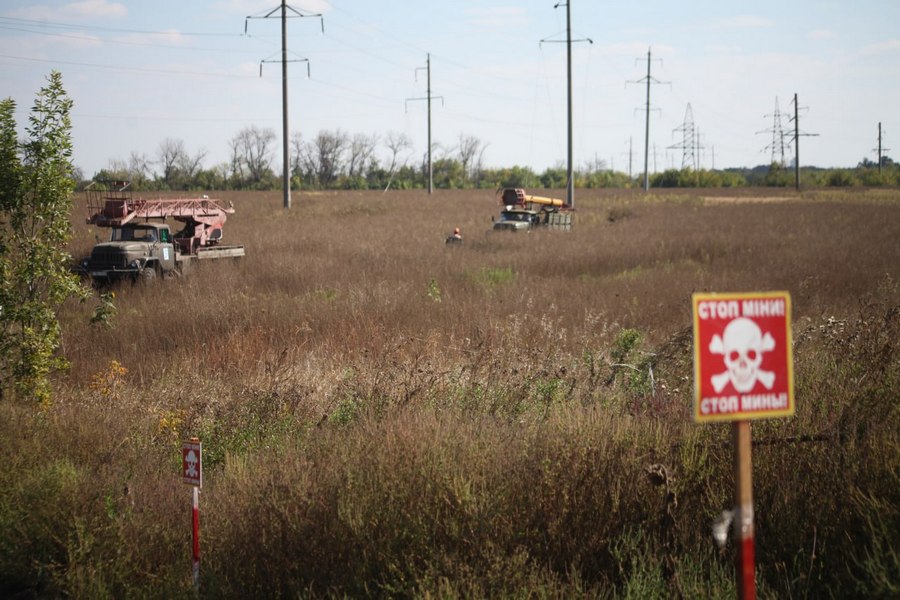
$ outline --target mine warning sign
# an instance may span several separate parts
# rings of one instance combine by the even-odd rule
[[[695,396],[694,417],[697,422],[754,419],[794,415],[791,325],[790,320],[791,305],[789,292],[750,292],[752,293],[694,294],[692,298],[694,331],[694,382]]]
[[[202,487],[202,465],[201,461],[202,453],[202,445],[198,438],[193,438],[183,442],[182,451],[182,464],[183,482],[198,487]]]

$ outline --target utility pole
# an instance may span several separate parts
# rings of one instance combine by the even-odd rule
[[[572,41],[579,42],[585,41],[594,44],[590,37],[577,40],[571,40],[571,0],[565,2],[560,1],[554,6],[554,10],[563,4],[566,8],[566,34],[567,56],[567,195],[566,205],[570,208],[575,208],[574,199],[574,173],[573,150],[573,114],[572,91]],[[558,40],[545,39],[540,41],[540,44],[557,42]]]
[[[303,13],[286,4],[285,0],[282,0],[281,4],[264,15],[260,16],[246,16],[244,33],[247,34],[248,24],[249,19],[264,19],[271,18],[276,12],[280,12],[282,45],[280,60],[276,61],[265,59],[260,62],[260,78],[262,74],[262,64],[266,62],[280,62],[282,66],[282,107],[283,121],[282,125],[283,149],[283,203],[285,209],[291,209],[290,172],[288,110],[288,62],[307,62],[308,71],[309,75],[309,60],[304,58],[288,61],[287,56],[287,18],[319,17],[322,29],[324,34],[324,20],[322,14]]]
[[[792,120],[794,121],[794,132],[793,139],[795,155],[795,187],[798,192],[800,189],[800,170],[799,147],[799,138],[802,136],[818,136],[818,134],[801,133],[799,127],[799,114],[798,97],[796,93],[795,93],[793,98],[794,116]]]
[[[646,83],[646,103],[644,109],[646,111],[645,130],[644,172],[644,188],[645,192],[649,191],[649,141],[650,113],[651,109],[650,96],[651,83],[664,83],[657,80],[651,76],[651,49],[648,47],[647,58],[647,73],[645,77],[639,80],[626,83]]]
[[[426,70],[427,74],[426,96],[418,98],[409,98],[405,100],[408,108],[408,101],[427,100],[427,146],[428,194],[432,196],[433,190],[432,148],[432,118],[431,103],[433,98],[440,98],[443,106],[443,96],[433,97],[431,91],[431,72],[430,53],[426,53],[426,66],[416,68],[415,73],[417,74],[419,70]]]
[[[876,150],[878,159],[878,170],[880,174],[882,171],[883,153],[889,151],[889,148],[883,148],[882,143],[882,124],[880,121],[878,124],[878,145]]]
[[[629,180],[633,177],[632,171],[633,155],[633,137],[630,136],[629,141]]]

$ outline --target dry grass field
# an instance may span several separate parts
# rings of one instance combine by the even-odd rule
[[[760,597],[896,597],[900,590],[896,533],[900,528],[900,194],[897,190],[781,192],[751,190],[653,193],[576,190],[576,227],[571,233],[491,234],[494,194],[474,191],[294,193],[292,211],[283,211],[280,192],[219,194],[237,208],[225,229],[226,242],[245,244],[248,255],[239,262],[205,264],[186,278],[118,288],[108,323],[91,323],[95,303],[71,303],[61,315],[69,371],[57,378],[52,408],[0,403],[0,594],[26,596],[190,597],[190,492],[179,480],[180,440],[196,434],[204,443],[202,596],[214,597],[734,597],[732,542],[720,552],[709,533],[712,521],[732,503],[730,427],[692,423],[691,293],[698,291],[788,290],[792,294],[797,412],[794,418],[755,422],[753,427],[758,579]],[[80,202],[74,213],[73,256],[87,253],[97,232],[86,227]],[[460,247],[445,246],[444,237],[458,225],[466,239]]]

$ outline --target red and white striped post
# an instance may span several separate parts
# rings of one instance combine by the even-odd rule
[[[751,430],[749,421],[744,420],[733,423],[735,483],[735,510],[734,527],[737,550],[735,561],[738,596],[739,600],[756,600],[755,569],[755,548],[754,515],[752,488]]]
[[[195,590],[199,591],[200,573],[200,550],[199,533],[200,529],[199,508],[199,486],[192,486],[192,557],[192,577]]]
[[[184,442],[182,448],[182,455],[183,461],[182,466],[183,482],[192,486],[192,577],[195,590],[199,592],[200,580],[200,546],[199,537],[200,529],[199,506],[199,491],[202,486],[202,445],[199,438],[194,437]]]

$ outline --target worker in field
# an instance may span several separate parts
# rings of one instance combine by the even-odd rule
[[[460,230],[457,226],[451,235],[446,238],[445,243],[452,244],[461,243],[463,238],[462,238]]]

